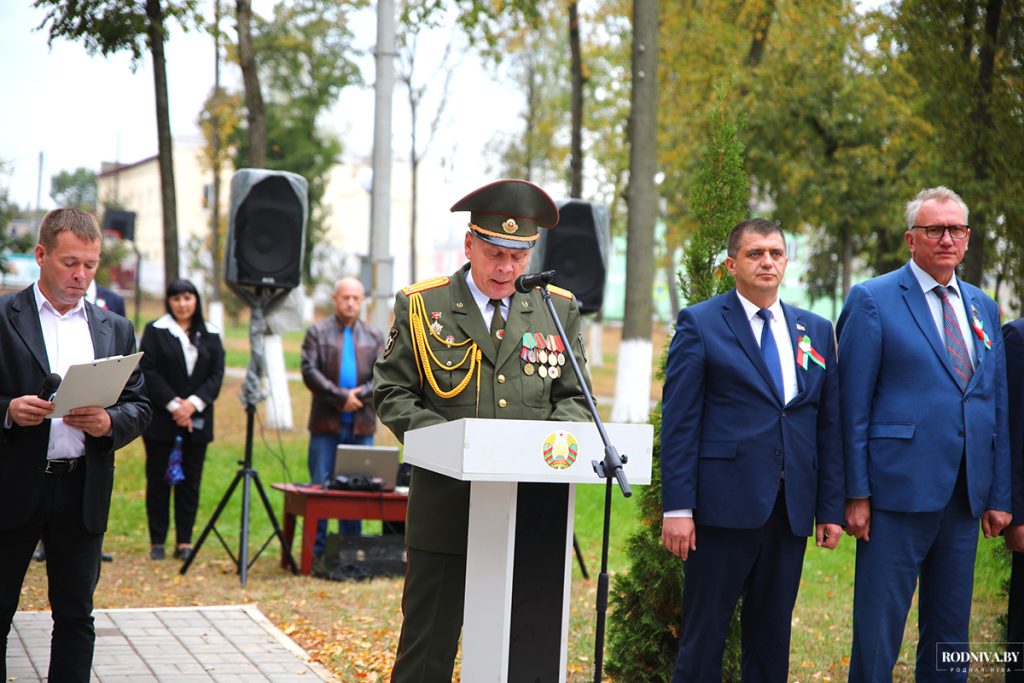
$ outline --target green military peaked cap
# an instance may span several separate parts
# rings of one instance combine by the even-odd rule
[[[557,206],[541,188],[527,181],[511,179],[497,181],[471,192],[453,205],[451,211],[471,211],[470,228],[480,239],[500,247],[514,249],[528,249],[533,247],[539,236],[538,227],[554,228],[559,218]]]

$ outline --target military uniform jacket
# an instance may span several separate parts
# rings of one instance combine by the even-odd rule
[[[524,332],[557,336],[557,330],[539,291],[512,295],[502,340],[492,339],[465,279],[468,264],[454,274],[408,287],[397,294],[394,309],[395,321],[387,339],[382,357],[376,362],[374,400],[380,420],[403,442],[406,431],[463,418],[489,418],[567,421],[591,421],[582,390],[567,361],[556,379],[523,372],[527,361],[521,359]],[[406,540],[410,547],[433,552],[465,554],[468,529],[469,484],[414,466],[408,506]],[[570,292],[551,287],[552,301],[588,383],[581,331],[581,318],[575,301]],[[420,296],[427,326],[434,323],[435,338],[427,329],[426,342],[436,362],[428,356],[433,384],[416,360],[410,312],[411,300],[415,315]],[[473,367],[467,353],[475,341],[480,353],[479,367]],[[446,399],[438,394],[453,392],[472,373],[462,390]]]

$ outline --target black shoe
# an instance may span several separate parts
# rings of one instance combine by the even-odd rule
[[[163,545],[152,545],[150,552],[150,560],[165,560],[165,551]]]
[[[45,550],[43,546],[40,546],[33,552],[32,559],[37,562],[42,562],[46,560],[46,555]]]
[[[192,556],[193,552],[193,546],[186,546],[184,547],[178,547],[174,550],[173,554],[173,558],[182,560],[183,562],[188,560]]]
[[[106,562],[113,562],[113,555],[105,551],[101,551],[101,561]]]

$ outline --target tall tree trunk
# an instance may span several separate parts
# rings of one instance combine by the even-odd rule
[[[252,40],[251,26],[252,22],[251,0],[236,0],[236,18],[237,22],[239,63],[242,71],[247,113],[249,153],[249,165],[254,168],[264,168],[267,139],[265,112]]]
[[[987,188],[990,178],[990,134],[992,123],[990,104],[1002,6],[1002,0],[987,0],[984,34],[979,46],[978,77],[974,100],[975,106],[974,114],[972,162],[976,192],[986,198],[990,193]],[[963,279],[981,287],[984,273],[987,232],[986,225],[989,215],[988,209],[983,208],[974,212],[969,222],[976,227],[972,228],[971,243],[964,262]]]
[[[765,5],[762,11],[756,19],[750,46],[746,60],[747,67],[755,67],[759,66],[762,60],[771,24],[772,16],[775,10],[775,4],[774,0],[769,0]]]
[[[531,61],[528,66],[527,81],[528,85],[527,98],[528,105],[524,123],[525,127],[524,135],[525,145],[525,153],[523,161],[524,180],[533,182],[532,173],[534,153],[534,142],[535,136],[537,103],[539,96],[537,85],[538,78],[536,65]]]
[[[416,266],[417,254],[416,246],[418,186],[418,172],[419,160],[417,146],[418,100],[412,77],[412,69],[410,66],[407,88],[409,94],[410,116],[410,155],[411,189],[410,238],[410,282],[417,282]]]
[[[622,341],[617,372],[616,401],[613,411],[613,421],[646,421],[649,408],[652,352],[651,341],[653,302],[654,229],[657,216],[658,198],[654,176],[657,170],[657,74],[658,0],[635,0],[633,4],[632,85],[629,134],[630,144],[630,174],[627,195],[628,207],[627,230],[627,280]]]
[[[841,249],[840,247],[842,274],[842,301],[845,301],[852,286],[852,273],[853,251],[851,230],[849,225],[844,225],[840,231]]]
[[[213,129],[213,174],[211,211],[212,215],[211,249],[212,253],[212,269],[211,302],[220,302],[222,298],[222,266],[220,220],[221,175],[222,164],[221,157],[223,146],[222,139],[221,104],[223,97],[220,85],[221,45],[220,18],[221,14],[221,0],[215,0],[215,11],[214,30],[215,48],[214,109],[212,125]]]
[[[569,41],[571,57],[571,123],[570,196],[574,198],[582,198],[583,168],[582,133],[583,121],[583,89],[584,83],[580,39],[578,8],[576,0],[570,0],[568,8],[569,18]]]
[[[146,11],[148,22],[147,30],[153,62],[157,127],[163,227],[164,272],[165,286],[179,277],[179,262],[178,237],[176,221],[176,197],[173,166],[173,148],[169,117],[169,103],[166,74],[166,62],[164,50],[164,18],[160,0],[146,0]]]

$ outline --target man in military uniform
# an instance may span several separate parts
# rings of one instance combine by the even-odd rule
[[[583,393],[565,354],[572,352],[584,360],[580,316],[572,293],[550,285],[554,307],[574,348],[564,349],[539,290],[525,295],[515,291],[515,280],[523,274],[540,227],[553,228],[558,222],[558,210],[548,195],[530,182],[505,179],[480,188],[456,203],[450,210],[472,212],[464,246],[469,262],[449,277],[441,277],[408,286],[395,296],[394,322],[375,368],[375,403],[381,421],[403,442],[406,431],[463,418],[483,418],[576,421],[590,421]],[[391,681],[451,682],[463,614],[470,484],[414,466],[407,517],[407,572],[403,597],[404,621]]]

